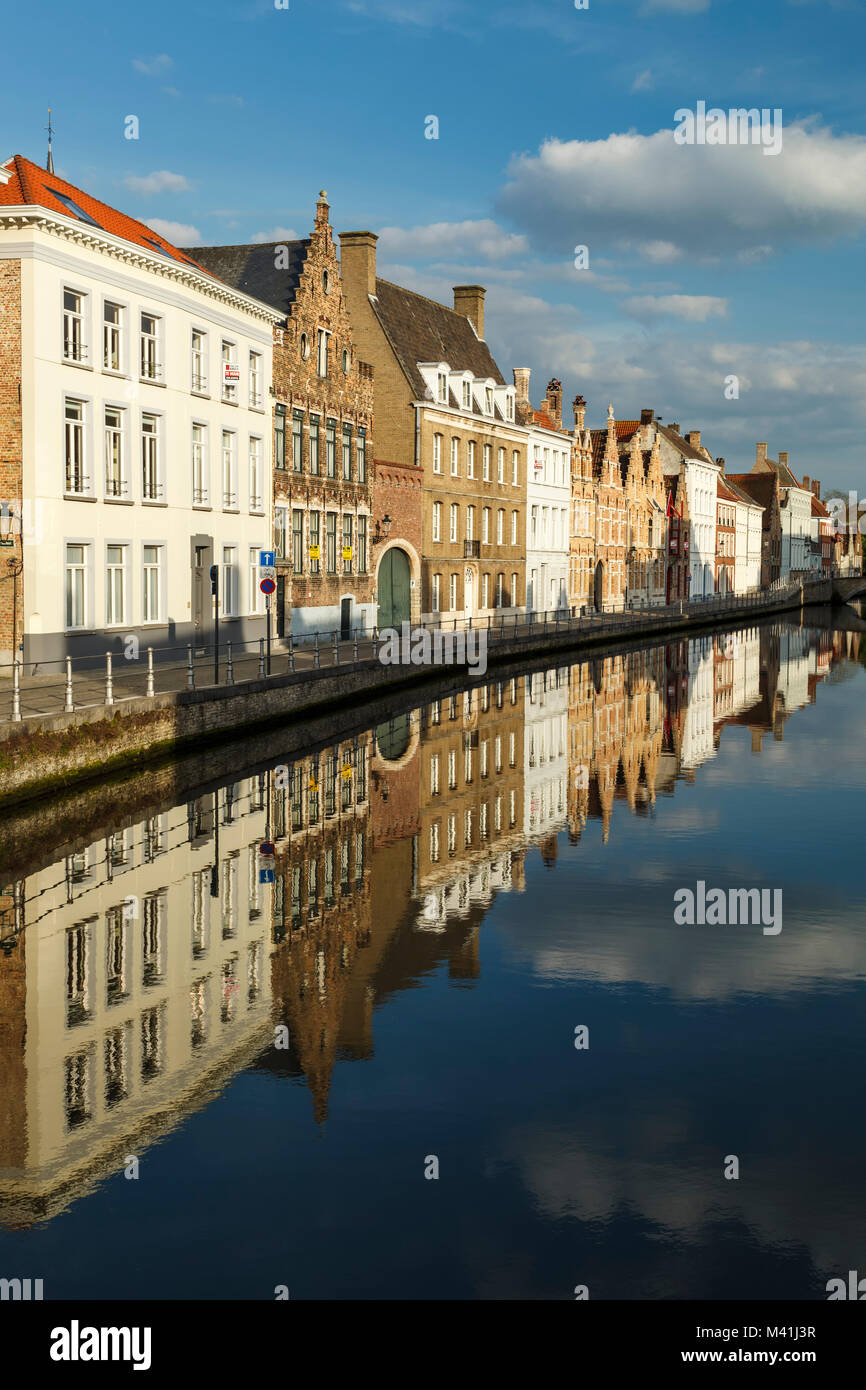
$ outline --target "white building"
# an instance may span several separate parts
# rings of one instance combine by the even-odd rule
[[[536,840],[556,832],[564,826],[567,812],[568,744],[568,667],[555,670],[529,673],[524,677],[524,833],[528,839]]]
[[[548,384],[548,393],[538,411],[533,410],[529,397],[530,368],[516,368],[514,372],[518,418],[528,426],[526,510],[526,607],[528,612],[541,613],[567,609],[568,603],[568,573],[570,542],[569,519],[571,504],[571,458],[572,436],[562,428],[562,390],[560,382],[554,379]]]
[[[701,443],[701,431],[693,430],[681,436],[679,424],[666,425],[656,422],[660,442],[663,470],[666,477],[679,476],[682,468],[685,474],[690,530],[690,574],[689,599],[712,597],[715,592],[715,571],[717,516],[717,482],[720,466]]]
[[[735,498],[735,522],[736,528],[734,578],[734,594],[744,594],[760,587],[763,513],[762,508],[740,488],[725,477],[725,485]]]
[[[211,565],[218,566],[221,641],[243,642],[265,633],[264,602],[259,590],[258,553],[272,548],[271,386],[274,310],[219,281],[157,233],[17,155],[0,166],[0,311],[17,327],[20,356],[19,492],[25,520],[20,600],[26,662],[134,651],[135,643],[160,649],[210,642],[212,628]]]
[[[787,452],[779,452],[778,461],[767,457],[767,443],[759,442],[756,447],[756,461],[752,473],[775,472],[779,480],[780,493],[781,549],[781,577],[791,574],[811,570],[812,492],[807,480],[803,485],[789,467]]]

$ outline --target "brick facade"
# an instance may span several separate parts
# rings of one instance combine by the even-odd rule
[[[374,465],[374,478],[373,493],[374,502],[371,568],[376,576],[384,554],[394,545],[403,549],[409,554],[411,574],[415,575],[419,570],[422,551],[422,471],[413,466],[376,459]],[[411,608],[410,621],[417,623],[421,613],[421,590],[417,581],[410,593]],[[383,538],[383,524],[386,514],[390,519],[389,538],[376,539],[378,533]]]
[[[0,663],[9,663],[23,636],[20,523],[22,499],[21,324],[21,263],[19,259],[0,260],[0,529],[3,541],[13,543],[0,545]]]

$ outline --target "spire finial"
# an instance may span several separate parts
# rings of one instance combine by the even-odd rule
[[[51,118],[51,108],[48,108],[48,124],[45,128],[48,133],[48,150],[46,168],[49,173],[54,173],[54,167],[52,145],[52,140],[54,131]]]

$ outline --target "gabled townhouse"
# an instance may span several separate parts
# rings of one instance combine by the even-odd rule
[[[581,394],[573,400],[574,424],[572,436],[571,475],[571,512],[569,554],[568,599],[570,608],[579,613],[594,602],[594,583],[596,567],[596,492],[593,471],[593,455],[591,433],[586,427],[586,400]]]
[[[592,579],[591,602],[596,609],[620,610],[625,606],[627,583],[627,560],[628,510],[616,434],[616,423],[612,403],[608,408],[607,429],[590,431],[590,451],[595,503],[595,549]]]
[[[725,459],[718,459],[721,469],[719,482],[733,502],[735,535],[734,540],[733,593],[740,595],[758,588],[761,582],[761,557],[763,510],[742,488],[736,485],[724,472]]]
[[[717,522],[717,479],[720,467],[701,441],[701,431],[694,430],[682,435],[678,423],[664,424],[655,419],[652,412],[646,411],[649,425],[654,425],[658,433],[663,471],[667,478],[684,474],[690,528],[689,599],[707,598],[715,594],[715,565]]]
[[[804,487],[808,485],[812,494],[810,536],[810,567],[813,573],[828,575],[832,571],[834,560],[834,534],[833,519],[829,510],[821,500],[821,481],[804,477],[803,483]]]
[[[403,551],[400,563],[408,578],[412,616],[451,625],[493,621],[524,608],[526,600],[526,467],[528,430],[516,421],[516,388],[507,385],[484,338],[484,289],[479,286],[455,286],[453,309],[376,276],[376,234],[366,231],[340,233],[342,280],[359,349],[376,373],[377,457],[422,472],[422,552],[392,536],[378,553],[376,585],[380,584],[383,556],[393,547]]]
[[[221,640],[252,641],[265,633],[264,599],[259,590],[259,550],[271,548],[269,391],[271,386],[273,325],[280,318],[271,307],[219,280],[194,258],[151,229],[17,154],[0,164],[0,483],[5,510],[13,514],[12,543],[0,585],[0,661],[19,655],[26,663],[138,650],[204,646],[212,632],[211,566],[218,567]]]
[[[328,197],[323,189],[318,198],[311,236],[298,241],[197,248],[191,252],[219,278],[270,305],[280,316],[274,327],[272,400],[274,436],[273,498],[277,585],[275,601],[278,636],[340,631],[343,637],[376,623],[372,578],[373,368],[358,357],[330,221]]]
[[[715,589],[718,594],[731,594],[735,592],[736,541],[737,537],[736,512],[737,496],[725,481],[724,476],[721,472],[717,479],[717,522],[715,576]]]
[[[687,600],[689,596],[691,569],[690,559],[691,531],[685,470],[686,465],[682,465],[679,473],[665,475],[666,502],[665,506],[667,547],[665,591],[665,601],[669,603]]]
[[[780,452],[777,461],[767,456],[767,442],[759,442],[756,447],[756,461],[751,472],[756,475],[775,473],[779,483],[781,539],[781,575],[802,574],[810,569],[811,504],[812,492],[807,484],[801,484],[789,466],[788,452]]]
[[[658,433],[653,438],[640,421],[617,421],[616,428],[622,477],[626,500],[627,524],[626,538],[627,558],[626,602],[651,605],[665,603],[666,538],[666,493]]]
[[[571,507],[571,437],[562,425],[562,387],[558,379],[552,379],[539,409],[534,411],[529,398],[530,369],[516,367],[513,372],[516,395],[517,422],[528,426],[526,488],[526,612],[542,613],[565,609],[568,604],[569,519]]]
[[[761,542],[760,587],[770,587],[781,575],[782,534],[779,480],[775,472],[771,470],[763,473],[726,474],[727,483],[742,492],[761,508]]]

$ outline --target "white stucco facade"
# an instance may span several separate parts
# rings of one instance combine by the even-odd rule
[[[530,426],[527,456],[527,513],[526,606],[528,611],[539,613],[560,610],[567,608],[569,550],[570,546],[569,519],[571,500],[571,436],[540,427]]]

